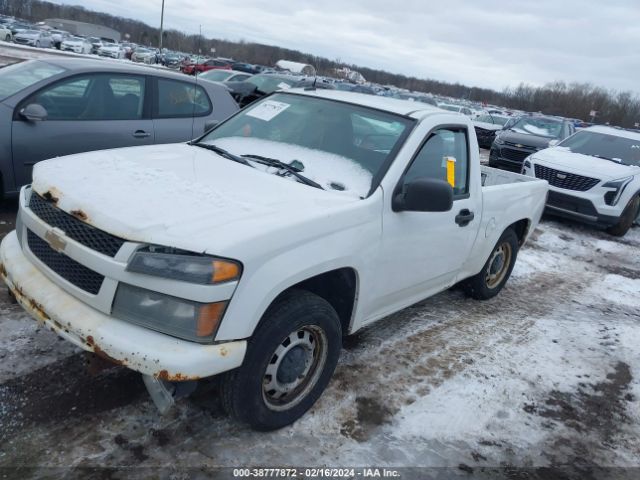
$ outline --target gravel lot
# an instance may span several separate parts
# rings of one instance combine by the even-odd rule
[[[512,479],[513,468],[573,466],[582,478],[594,478],[597,467],[638,467],[640,463],[640,312],[640,228],[635,228],[622,240],[574,223],[545,219],[520,255],[510,283],[498,297],[485,303],[467,299],[457,290],[448,291],[390,317],[348,339],[334,380],[317,405],[295,425],[273,433],[255,433],[225,418],[218,403],[215,380],[202,384],[191,398],[181,400],[165,418],[158,415],[138,375],[118,366],[92,375],[87,371],[85,354],[40,327],[1,291],[0,301],[0,467],[26,467],[29,476],[49,476],[51,467],[165,467],[169,469],[248,465],[408,466],[449,467],[448,473],[482,472],[484,467],[501,467],[500,474]],[[2,234],[13,228],[15,203],[5,203],[0,212]]]

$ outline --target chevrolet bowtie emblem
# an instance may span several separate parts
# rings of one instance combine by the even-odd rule
[[[524,146],[521,144],[515,144],[516,147],[521,148]]]
[[[51,248],[56,251],[59,252],[63,252],[66,246],[66,242],[59,233],[53,230],[48,230],[45,234],[45,239]]]

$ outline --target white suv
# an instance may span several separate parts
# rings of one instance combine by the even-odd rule
[[[556,146],[534,153],[525,160],[522,171],[523,174],[547,180],[549,184],[549,194],[546,207],[549,213],[581,220],[591,224],[604,226],[611,235],[624,236],[635,221],[640,223],[640,132],[612,127],[596,126],[581,130],[566,139]]]

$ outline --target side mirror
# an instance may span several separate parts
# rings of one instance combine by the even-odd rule
[[[217,120],[212,120],[210,121],[205,122],[204,129],[204,131],[205,133],[214,128],[221,123]]]
[[[405,211],[436,212],[445,212],[451,210],[453,203],[453,190],[449,183],[443,180],[427,178],[422,177],[414,180],[403,185],[394,195],[392,202],[392,208],[394,212]]]
[[[34,103],[35,104],[30,104],[20,110],[20,115],[27,120],[31,122],[36,122],[46,120],[48,116],[48,112],[46,110],[42,105]]]

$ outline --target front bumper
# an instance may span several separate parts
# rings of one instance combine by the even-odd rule
[[[244,358],[247,342],[243,340],[210,345],[203,345],[178,339],[137,326],[105,314],[80,301],[56,285],[31,263],[23,253],[15,231],[11,231],[3,240],[0,246],[0,275],[23,308],[38,320],[62,337],[87,351],[91,351],[113,362],[159,379],[173,381],[193,380],[218,374],[240,366]]]

